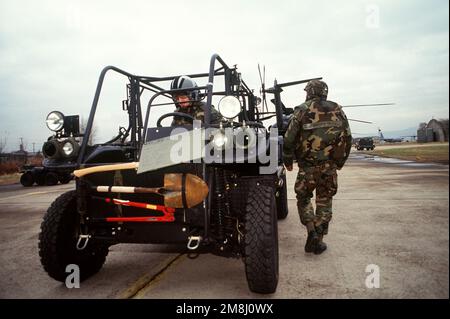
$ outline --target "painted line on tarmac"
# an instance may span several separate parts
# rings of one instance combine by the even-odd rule
[[[415,197],[413,198],[333,198],[333,201],[416,201],[431,200],[435,201],[436,200],[447,200],[450,198],[448,197],[427,197],[423,198],[419,197]]]
[[[159,281],[162,276],[170,267],[175,265],[182,261],[185,254],[181,254],[169,259],[162,263],[156,268],[161,268],[154,274],[147,274],[149,273],[143,275],[124,291],[118,295],[118,299],[140,299],[144,297],[146,293],[151,287],[153,285]]]
[[[447,200],[449,199],[448,195],[447,197],[426,197],[422,198],[422,197],[401,198],[333,198],[333,201],[384,201],[421,201],[430,200],[434,201],[439,200]],[[288,200],[292,201],[296,201],[298,199],[294,198],[288,198]],[[311,198],[311,202],[315,202],[315,198]]]

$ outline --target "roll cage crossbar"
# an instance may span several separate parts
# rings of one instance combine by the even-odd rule
[[[145,140],[146,134],[151,108],[155,106],[173,104],[175,103],[166,103],[152,104],[158,96],[164,96],[171,99],[173,93],[180,91],[186,91],[185,89],[171,90],[166,90],[155,83],[171,81],[178,76],[156,77],[134,75],[118,68],[113,66],[107,66],[101,71],[95,93],[79,155],[76,165],[80,166],[86,158],[86,151],[89,138],[91,132],[105,76],[109,71],[113,71],[127,77],[129,81],[127,85],[127,100],[123,101],[123,108],[128,111],[129,119],[130,146],[134,151],[134,159],[136,160],[138,156],[139,150]],[[244,109],[240,116],[240,120],[244,119],[247,121],[259,122],[257,113],[255,117],[256,103],[256,99],[252,91],[242,79],[235,66],[230,68],[219,55],[213,54],[210,60],[209,73],[187,74],[190,78],[208,78],[208,84],[194,89],[200,91],[204,90],[205,94],[201,94],[201,98],[206,98],[206,105],[204,115],[204,127],[211,127],[211,108],[213,95],[233,95],[242,97]],[[144,121],[142,116],[141,97],[144,91],[148,91],[154,93],[148,103]],[[214,92],[214,79],[218,76],[224,76],[225,90]],[[219,68],[215,69],[217,61],[219,64]]]

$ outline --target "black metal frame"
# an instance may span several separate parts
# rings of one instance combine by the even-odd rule
[[[158,77],[140,76],[132,74],[113,66],[107,66],[102,71],[99,78],[94,98],[90,112],[83,141],[80,150],[76,166],[80,167],[86,158],[87,145],[91,132],[104,79],[108,71],[113,71],[128,77],[129,81],[128,88],[128,99],[122,106],[127,109],[129,116],[129,130],[131,138],[130,142],[130,146],[135,149],[134,156],[134,160],[138,159],[140,149],[145,140],[150,112],[152,107],[159,105],[169,105],[174,103],[153,104],[154,100],[159,96],[165,96],[171,99],[171,94],[181,90],[166,90],[155,84],[157,82],[171,81],[178,76]],[[258,121],[258,114],[255,114],[256,104],[256,99],[253,92],[241,78],[236,67],[230,68],[219,55],[213,54],[210,60],[210,67],[208,73],[191,74],[187,75],[192,78],[208,77],[208,85],[199,87],[197,89],[206,91],[206,105],[204,121],[204,126],[208,128],[211,124],[211,108],[213,95],[232,95],[244,97],[244,105],[242,114],[240,120],[244,119],[250,123]],[[154,93],[150,99],[147,106],[145,121],[143,121],[141,103],[141,96],[145,89]],[[215,76],[224,76],[225,90],[218,92],[213,91]],[[220,64],[220,68],[215,69],[216,61]]]

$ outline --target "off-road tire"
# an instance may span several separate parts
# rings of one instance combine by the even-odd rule
[[[45,184],[45,174],[39,173],[40,174],[36,174],[36,184],[40,186],[44,186]]]
[[[31,187],[34,183],[34,177],[32,173],[33,172],[26,172],[22,174],[20,178],[20,183],[25,187]]]
[[[244,260],[247,280],[249,288],[252,292],[265,294],[274,293],[276,290],[278,282],[279,261],[278,254],[278,241],[277,218],[275,198],[273,188],[255,182],[254,187],[249,188],[245,217]]]
[[[58,184],[58,176],[57,174],[52,172],[48,172],[45,176],[45,185],[48,186],[53,186],[57,184]]]
[[[76,244],[78,237],[77,231],[79,222],[79,216],[76,210],[76,191],[70,191],[61,195],[52,203],[43,219],[39,236],[39,253],[43,267],[50,277],[56,280],[64,282],[68,274],[65,272],[67,265],[72,264],[78,265],[80,270],[80,281],[86,279],[99,271],[104,263],[108,252],[108,246],[96,244],[91,241],[84,250],[76,250]]]
[[[277,216],[278,220],[282,220],[286,218],[288,214],[288,207],[287,190],[286,175],[284,174],[282,178],[283,185],[279,188],[277,188],[276,193],[276,198]]]

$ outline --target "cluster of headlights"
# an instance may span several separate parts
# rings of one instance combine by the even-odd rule
[[[232,129],[225,129],[221,128],[212,133],[211,140],[215,149],[220,150],[230,149],[233,145],[237,148],[242,149],[247,149],[253,147],[256,143],[257,138],[254,129],[251,128],[244,125],[244,126]],[[231,120],[238,116],[242,109],[240,100],[234,96],[225,96],[219,101],[218,108],[220,114],[226,119]]]
[[[52,139],[44,143],[42,150],[43,151],[43,155],[47,158],[55,159],[63,157],[64,158],[72,158],[77,156],[79,149],[79,145],[77,141],[73,138],[69,138],[59,141],[56,139]],[[62,130],[64,126],[64,116],[61,112],[57,111],[53,111],[48,114],[46,121],[46,125],[51,131],[58,132]]]
[[[257,137],[254,129],[250,127],[243,126],[243,127],[234,128],[218,129],[211,134],[211,141],[215,149],[220,150],[230,149],[233,145],[237,148],[242,149],[246,149],[251,148],[256,145]]]
[[[212,142],[215,148],[219,150],[227,149],[235,145],[237,148],[244,149],[250,148],[256,144],[256,135],[254,129],[244,126],[236,128],[230,133],[226,132],[222,127],[212,134]],[[228,120],[232,120],[240,114],[242,108],[240,100],[234,96],[225,96],[219,101],[218,108],[221,115]]]
[[[79,149],[79,145],[77,141],[72,138],[69,138],[61,141],[55,140],[57,139],[52,139],[44,143],[42,150],[43,151],[43,155],[47,158],[55,159],[63,157],[64,158],[72,158],[77,156]]]

